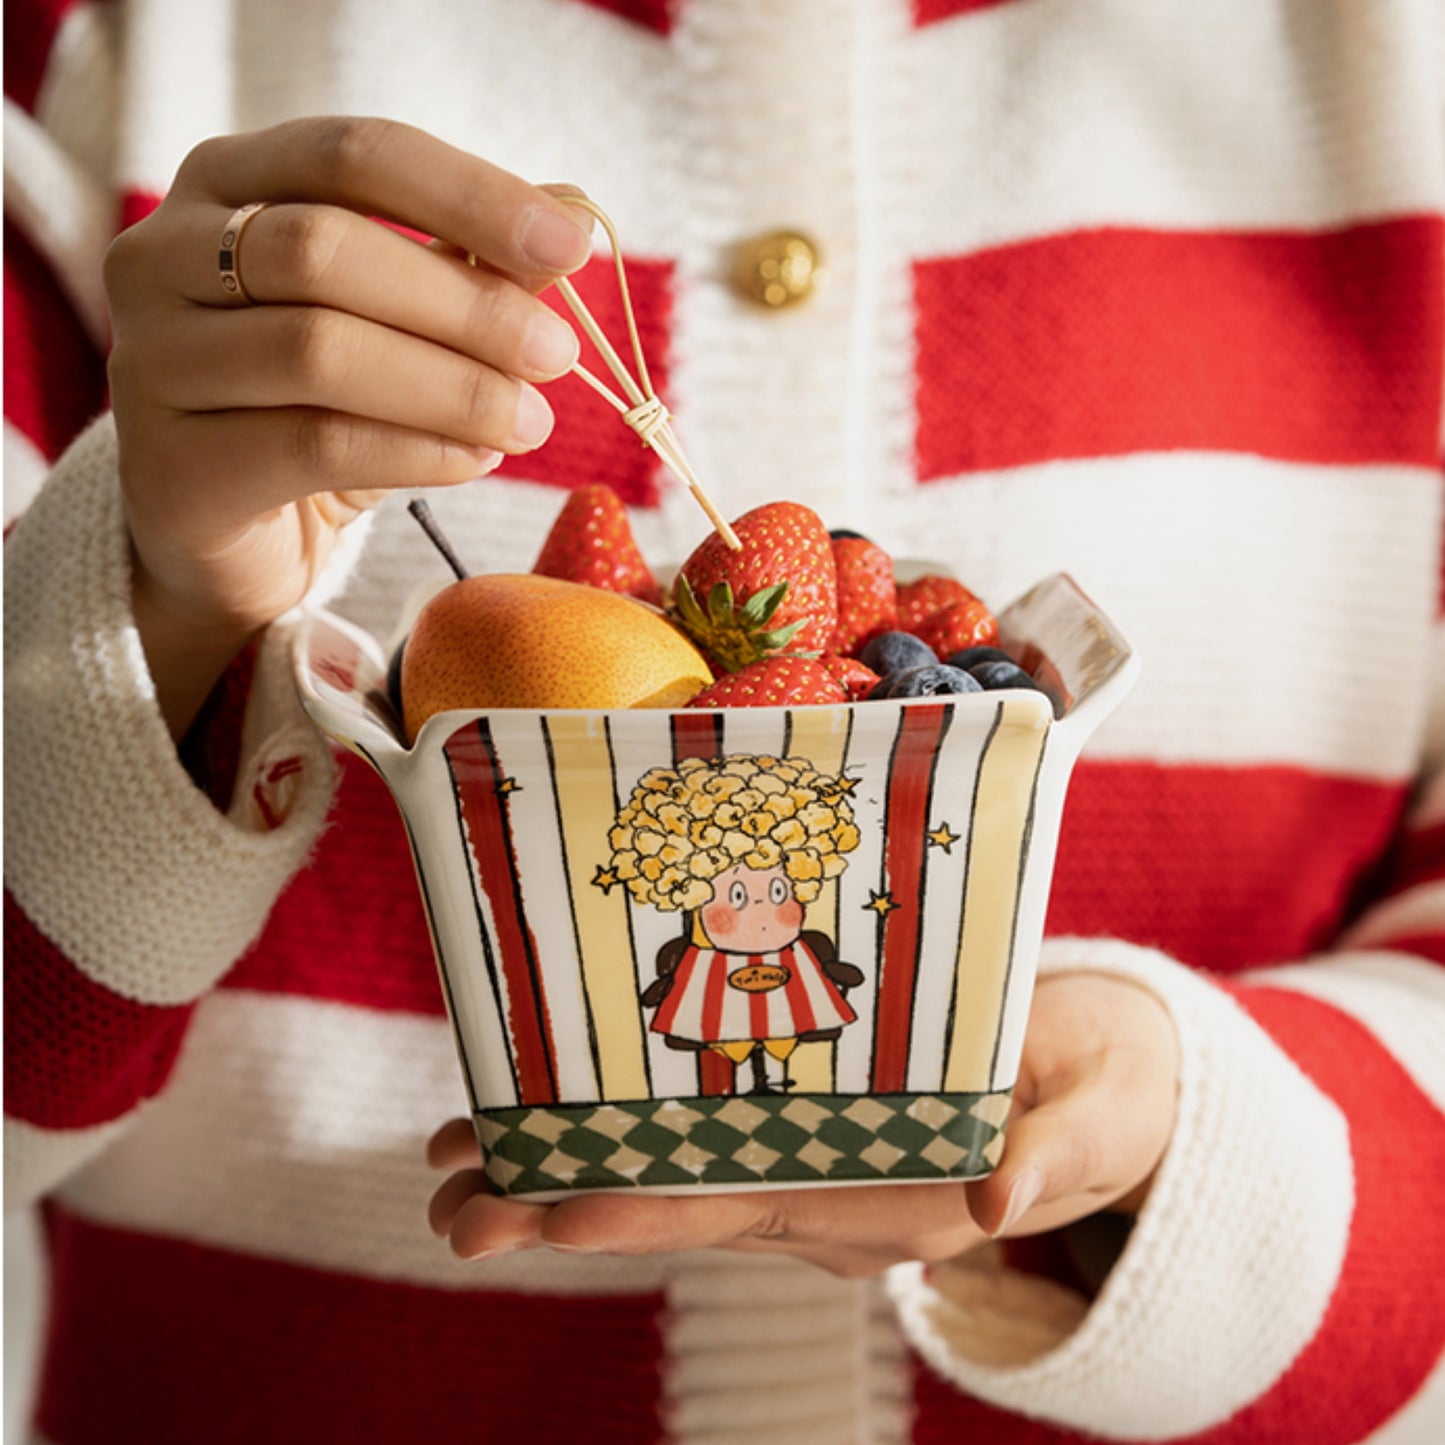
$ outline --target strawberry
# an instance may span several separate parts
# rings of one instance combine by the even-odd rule
[[[897,596],[891,557],[884,549],[866,538],[850,533],[833,533],[831,544],[837,573],[838,622],[833,651],[852,656],[874,635],[897,627]]]
[[[935,613],[954,603],[971,599],[974,595],[956,579],[936,574],[927,574],[911,582],[899,586],[897,590],[897,626],[900,630],[916,633],[920,625]]]
[[[997,623],[993,615],[979,599],[969,594],[967,598],[935,612],[915,629],[915,635],[932,648],[941,661],[964,649],[980,645],[995,646],[999,636]]]
[[[867,698],[880,679],[878,674],[858,659],[837,654],[830,654],[820,659],[820,664],[844,689],[849,701],[860,701]]]
[[[819,654],[830,649],[837,624],[836,570],[828,533],[814,511],[794,502],[761,505],[732,523],[742,549],[734,553],[717,533],[710,534],[681,567],[674,590],[675,618],[701,649],[729,673],[778,652]]]
[[[661,592],[632,535],[624,503],[606,483],[581,485],[569,493],[546,539],[533,570],[535,574],[626,594],[660,606]]]
[[[725,675],[697,694],[688,704],[690,708],[789,706],[816,704],[840,704],[849,701],[844,688],[818,660],[792,655],[774,655],[749,664],[737,671]]]

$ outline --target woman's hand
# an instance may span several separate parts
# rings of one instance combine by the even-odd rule
[[[871,1275],[906,1259],[938,1260],[962,1253],[991,1237],[1047,1231],[1104,1208],[1138,1209],[1172,1133],[1178,1073],[1178,1046],[1171,1018],[1154,996],[1131,983],[1095,973],[1048,976],[1036,989],[1001,1167],[991,1176],[960,1187],[933,1183],[826,1190],[782,1190],[679,1197],[589,1194],[548,1205],[501,1199],[487,1189],[469,1120],[451,1120],[429,1141],[428,1160],[436,1168],[456,1170],[436,1191],[430,1205],[430,1224],[464,1258],[477,1258],[543,1246],[566,1251],[642,1254],[715,1246],[791,1253],[846,1277]]]
[[[534,293],[587,260],[590,219],[553,195],[411,127],[372,119],[321,117],[205,142],[187,156],[162,206],[114,242],[105,266],[115,334],[110,373],[125,509],[133,543],[135,614],[167,720],[179,736],[225,666],[249,636],[300,601],[328,559],[340,527],[391,489],[451,485],[485,474],[502,458],[540,446],[552,427],[551,409],[533,384],[564,373],[578,356],[576,335]],[[238,266],[250,306],[224,291],[218,273],[219,240],[233,211],[250,201],[270,204],[248,221],[238,249]],[[374,222],[378,215],[440,239],[428,247]]]

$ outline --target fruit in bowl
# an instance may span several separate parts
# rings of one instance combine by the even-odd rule
[[[468,576],[420,503],[412,508],[459,576],[423,608],[391,669],[391,697],[411,743],[426,720],[442,710],[509,708],[536,709],[707,708],[828,705],[1039,685],[998,646],[998,625],[988,607],[959,581],[933,572],[899,584],[887,551],[854,531],[828,532],[818,515],[796,502],[776,502],[754,508],[731,524],[738,547],[711,533],[681,566],[666,598],[632,535],[623,502],[603,484],[586,484],[567,495],[531,573]]]
[[[408,696],[409,746],[381,695],[384,662],[372,639],[324,612],[303,625],[297,644],[297,683],[310,716],[383,776],[406,820],[488,1179],[498,1193],[549,1200],[579,1189],[690,1191],[975,1177],[999,1161],[1068,774],[1083,741],[1129,686],[1137,669],[1128,644],[1066,576],[1044,578],[999,617],[1002,646],[976,642],[941,658],[913,634],[867,652],[889,675],[840,650],[841,628],[818,657],[803,657],[792,632],[759,658],[729,672],[680,630],[680,619],[613,591],[625,580],[588,550],[588,566],[609,585],[525,574],[464,580],[442,593],[401,654],[411,695],[441,672],[458,690],[434,704],[449,710],[415,734],[417,697]],[[640,629],[660,629],[691,672],[681,707],[565,710],[559,687]],[[694,597],[704,609],[721,581],[764,632],[787,630],[788,558],[771,575],[712,577]],[[869,604],[845,646],[864,651],[863,635],[906,620],[867,585],[839,591]],[[966,600],[933,584],[910,592],[910,629]],[[719,992],[735,1003],[707,1022],[700,1002]],[[578,626],[561,626],[558,597],[577,608]],[[891,677],[898,690],[889,701],[864,700]],[[527,681],[536,695],[499,692]]]
[[[459,580],[436,595],[419,613],[402,653],[400,686],[407,739],[412,742],[428,717],[451,709],[681,707],[713,680],[704,656],[659,610],[623,594],[568,581],[528,574],[484,574]]]

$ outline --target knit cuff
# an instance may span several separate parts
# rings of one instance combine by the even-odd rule
[[[1060,1286],[1004,1270],[996,1250],[940,1266],[905,1265],[888,1281],[906,1333],[926,1361],[961,1389],[1004,1408],[1112,1439],[1158,1439],[1193,1434],[1229,1417],[1277,1381],[1319,1326],[1344,1258],[1353,1203],[1353,1178],[1347,1127],[1338,1110],[1225,993],[1160,953],[1113,941],[1060,939],[1047,943],[1039,972],[1095,971],[1133,980],[1153,992],[1172,1013],[1181,1045],[1180,1093],[1174,1135],[1125,1249],[1090,1307]]]
[[[260,650],[242,739],[240,780],[230,815],[219,814],[187,774],[160,713],[130,606],[130,555],[117,476],[117,444],[112,420],[104,416],[72,446],[5,545],[6,876],[13,895],[35,926],[91,980],[127,998],[160,1006],[192,1000],[217,980],[259,932],[279,891],[304,860],[322,825],[336,775],[330,750],[300,712],[290,680],[284,626],[272,627]]]

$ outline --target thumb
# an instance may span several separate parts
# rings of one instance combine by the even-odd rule
[[[966,1197],[973,1218],[988,1235],[1029,1234],[1056,1228],[1110,1205],[1137,1187],[1155,1168],[1170,1134],[1167,1116],[1161,1129],[1157,1109],[1145,1104],[1106,1068],[1016,1117],[1008,1126],[1003,1162],[994,1174],[967,1186]]]

